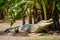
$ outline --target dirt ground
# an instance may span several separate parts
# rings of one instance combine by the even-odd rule
[[[22,24],[22,22],[21,21],[17,21],[13,26],[10,26],[10,22],[4,22],[0,23],[0,40],[60,40],[60,35],[54,35],[42,36],[37,36],[41,34],[33,34],[35,33],[32,34],[28,34],[31,36],[22,36],[19,34],[14,35],[16,34],[13,35],[12,33],[4,34],[6,33],[2,32],[8,28],[18,26]]]

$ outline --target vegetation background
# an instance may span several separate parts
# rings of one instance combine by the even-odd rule
[[[10,20],[10,26],[12,26],[17,20],[22,20],[22,25],[24,25],[26,23],[26,18],[27,19],[29,24],[35,24],[38,23],[39,21],[41,21],[41,20],[48,20],[49,19],[52,18],[54,23],[53,23],[53,27],[51,29],[53,29],[53,31],[59,31],[60,32],[60,22],[59,22],[60,20],[59,19],[60,19],[60,0],[0,0],[0,21],[3,20],[3,23],[4,21],[9,21]],[[1,25],[1,24],[0,24]],[[50,29],[50,28],[49,29]]]

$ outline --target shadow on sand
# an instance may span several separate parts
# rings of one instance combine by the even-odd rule
[[[7,33],[3,31],[0,31],[0,36],[7,35]]]
[[[8,36],[6,35],[11,36],[16,36],[19,37],[17,36],[25,37],[23,36],[27,37],[29,35],[22,35],[19,33],[7,33],[3,31],[0,31],[0,36]]]

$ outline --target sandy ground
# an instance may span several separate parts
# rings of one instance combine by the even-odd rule
[[[4,34],[6,33],[2,32],[8,28],[18,26],[22,24],[22,22],[20,21],[18,21],[12,26],[11,27],[9,22],[6,22],[0,23],[0,40],[41,40],[39,39],[44,40],[50,40],[48,39],[53,40],[51,39],[56,40],[55,38],[57,38],[57,40],[60,40],[60,36],[51,35],[47,36],[38,36],[35,34],[36,35],[30,34],[30,36],[22,36],[19,34],[18,33],[16,37],[16,34],[15,37],[12,33]]]

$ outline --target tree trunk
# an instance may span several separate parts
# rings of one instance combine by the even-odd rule
[[[2,11],[0,11],[0,19],[1,21],[4,17],[4,15]]]
[[[23,25],[25,24],[26,16],[27,16],[26,13],[23,15],[22,21]]]
[[[54,23],[54,30],[60,30],[59,21],[59,15],[57,9],[55,9],[53,15],[52,14],[53,18],[52,16]]]

